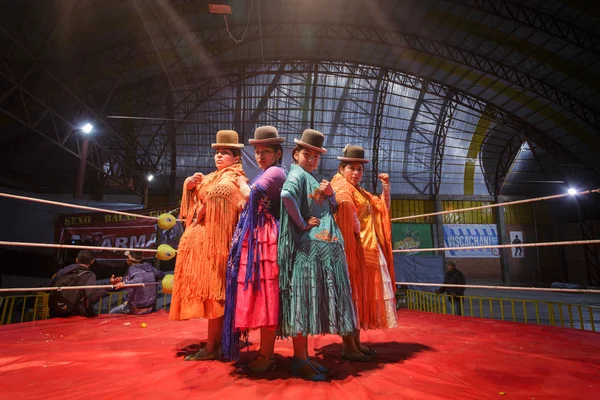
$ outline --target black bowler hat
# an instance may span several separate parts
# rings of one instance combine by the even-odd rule
[[[305,129],[300,139],[294,139],[295,143],[302,146],[316,151],[321,153],[325,153],[328,151],[322,147],[324,140],[324,134],[318,131],[311,129]]]
[[[341,157],[338,156],[337,159],[346,162],[350,162],[369,163],[369,159],[365,159],[364,153],[365,154],[364,148],[360,146],[348,145],[343,149],[343,156]]]
[[[286,140],[283,138],[279,137],[278,132],[276,128],[272,126],[262,126],[257,128],[254,132],[254,138],[249,140],[249,144],[255,146],[259,145],[280,144]]]

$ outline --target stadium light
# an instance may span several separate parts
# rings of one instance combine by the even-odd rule
[[[91,123],[86,123],[81,129],[84,133],[89,134],[93,129],[93,125],[89,124]]]

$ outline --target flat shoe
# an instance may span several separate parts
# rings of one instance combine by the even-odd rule
[[[309,381],[318,382],[325,382],[329,381],[327,377],[319,372],[312,366],[308,360],[302,360],[292,357],[292,375]],[[308,368],[302,368],[308,365]]]
[[[358,353],[360,354],[352,353],[342,353],[342,358],[350,361],[363,362],[373,362],[372,358],[366,355],[359,352]]]
[[[273,357],[268,358],[263,356],[259,354],[259,355],[253,359],[261,358],[269,360],[271,362],[263,369],[256,369],[251,366],[251,362],[243,365],[237,368],[235,372],[240,375],[250,375],[254,374],[263,373],[274,372],[277,366],[275,361]]]
[[[327,375],[329,373],[329,369],[326,367],[320,364],[313,359],[309,357],[309,362],[313,368],[317,370],[317,372],[318,372],[323,375]]]
[[[213,353],[207,353],[204,348],[193,354],[189,355],[188,355],[183,359],[186,361],[197,361],[214,360],[218,360],[220,357],[220,352],[217,348]]]
[[[378,352],[376,350],[364,347],[368,350],[364,351],[360,351],[365,355],[370,357],[374,357],[378,355]]]

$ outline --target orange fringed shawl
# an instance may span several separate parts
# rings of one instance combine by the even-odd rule
[[[349,271],[359,324],[362,329],[374,329],[388,327],[384,296],[384,286],[379,259],[379,247],[381,247],[386,260],[391,280],[395,282],[391,231],[390,214],[385,201],[381,198],[373,195],[361,188],[353,187],[341,174],[336,174],[330,183],[335,190],[338,207],[336,214],[336,221],[340,228],[344,239]],[[354,235],[357,229],[356,224],[360,224],[360,240]]]
[[[170,319],[215,318],[222,316],[224,311],[226,266],[231,240],[239,217],[240,205],[243,201],[237,182],[239,176],[244,175],[241,164],[235,164],[222,170],[217,170],[204,177],[203,182],[191,190],[183,189],[180,217],[186,221],[186,230],[180,241],[176,263],[174,285],[171,303]],[[203,205],[206,212],[204,217],[194,225],[192,220]]]

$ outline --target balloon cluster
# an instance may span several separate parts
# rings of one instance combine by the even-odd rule
[[[177,251],[169,245],[165,244],[162,244],[158,246],[156,257],[160,260],[165,261],[170,260],[175,257]],[[166,213],[159,215],[158,222],[158,227],[164,230],[168,230],[174,227],[177,221],[177,220],[173,215]]]
[[[156,257],[160,260],[165,261],[170,260],[176,255],[176,251],[170,245],[162,244],[158,246]],[[174,227],[177,221],[173,215],[165,213],[160,215],[158,221],[158,226],[164,230],[168,230]],[[174,276],[171,274],[167,274],[162,281],[162,289],[163,293],[167,294],[171,294],[173,289],[174,281]]]

